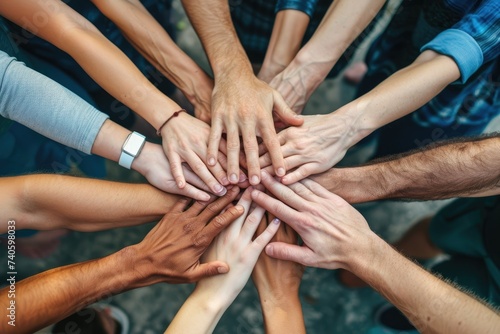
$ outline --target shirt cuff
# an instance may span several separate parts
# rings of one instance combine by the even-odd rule
[[[436,36],[433,40],[422,47],[420,51],[431,50],[450,57],[454,59],[458,66],[461,74],[460,82],[464,83],[480,68],[483,63],[483,54],[480,47],[473,37],[461,30],[455,29],[447,29]]]
[[[302,11],[310,17],[312,17],[314,13],[317,1],[318,0],[312,0],[307,1],[301,0],[278,0],[276,5],[275,12],[276,13],[282,10],[291,9]]]

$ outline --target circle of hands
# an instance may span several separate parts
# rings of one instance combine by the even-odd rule
[[[184,112],[161,129],[162,145],[154,145],[155,155],[146,160],[150,162],[141,172],[149,182],[162,190],[192,198],[180,200],[139,245],[142,251],[152,255],[159,262],[151,264],[158,270],[151,283],[163,281],[173,283],[198,282],[191,298],[209,299],[225,310],[237,296],[251,276],[262,300],[278,305],[297,295],[305,266],[349,269],[348,239],[354,234],[368,235],[371,231],[363,217],[343,199],[327,190],[307,177],[326,171],[339,161],[349,148],[344,139],[345,124],[340,115],[334,123],[324,115],[300,116],[293,111],[279,92],[256,77],[243,79],[245,89],[239,89],[230,76],[215,82],[211,98],[211,112],[204,111],[199,119]],[[175,318],[169,329],[176,330]],[[195,116],[201,114],[195,105]],[[240,101],[248,102],[243,108]]]

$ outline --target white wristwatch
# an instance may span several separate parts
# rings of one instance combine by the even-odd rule
[[[130,169],[133,162],[135,158],[141,151],[145,143],[145,136],[144,136],[137,132],[131,132],[128,136],[125,142],[122,147],[121,154],[119,160],[119,165],[125,168]]]

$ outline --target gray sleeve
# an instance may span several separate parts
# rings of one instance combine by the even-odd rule
[[[95,108],[69,90],[39,73],[27,67],[22,63],[0,51],[0,115],[17,122],[47,137],[65,145],[89,154],[96,137],[101,127],[108,116]]]

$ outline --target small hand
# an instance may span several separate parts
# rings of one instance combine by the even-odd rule
[[[245,152],[248,171],[248,177],[251,184],[255,185],[260,182],[260,168],[258,160],[258,149],[257,136],[261,137],[268,151],[272,152],[269,156],[276,174],[282,176],[286,171],[277,136],[273,124],[272,110],[285,122],[291,125],[302,125],[302,120],[287,107],[280,95],[266,84],[252,75],[241,74],[216,80],[212,98],[212,124],[208,149],[207,164],[213,166],[216,162],[219,149],[219,144],[224,131],[227,135],[227,151],[228,165],[227,176],[230,182],[234,184],[238,182],[238,174],[240,147],[240,135],[242,136],[244,152]]]
[[[362,215],[340,197],[329,192],[320,185],[308,179],[288,186],[281,184],[266,172],[262,172],[262,183],[277,199],[257,190],[252,191],[252,198],[256,203],[286,222],[299,234],[303,242],[302,246],[288,244],[281,242],[273,242],[266,247],[266,253],[270,256],[280,259],[298,262],[304,265],[332,269],[342,268],[350,270],[349,265],[354,257],[367,255],[359,251],[364,244],[369,244],[370,238],[373,234]]]
[[[228,264],[230,268],[229,274],[206,278],[198,282],[195,293],[208,293],[212,294],[216,292],[217,299],[223,300],[222,304],[229,305],[243,288],[248,280],[258,258],[264,248],[269,242],[279,228],[280,224],[279,220],[274,220],[266,228],[262,228],[253,242],[252,240],[264,214],[264,209],[257,207],[251,209],[252,202],[250,196],[253,188],[248,188],[242,195],[238,205],[244,208],[245,213],[223,231],[216,238],[203,257],[203,261],[222,261]]]
[[[348,127],[341,117],[336,117],[333,115],[322,115],[304,116],[304,124],[299,127],[290,127],[277,134],[281,145],[281,150],[284,157],[286,169],[293,171],[282,177],[282,184],[291,184],[299,181],[311,175],[323,172],[330,168],[343,158],[349,146],[349,140],[350,135]],[[271,164],[272,160],[269,152],[261,145],[260,150],[261,156],[259,160],[261,168],[266,168],[267,171],[271,172]]]
[[[233,201],[239,193],[239,187],[233,187],[222,197],[210,202],[195,202],[190,206],[190,200],[185,198],[178,201],[163,218],[146,236],[139,244],[130,247],[129,251],[139,258],[131,262],[139,276],[147,281],[148,285],[160,282],[175,283],[183,283],[194,282],[206,277],[228,272],[229,268],[226,263],[219,261],[212,261],[201,264],[200,259],[215,237],[226,227],[244,213],[243,208],[239,206],[231,206],[223,214],[217,214]]]

